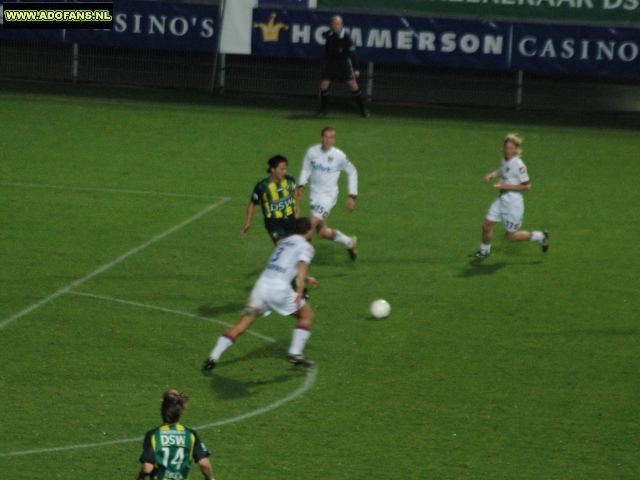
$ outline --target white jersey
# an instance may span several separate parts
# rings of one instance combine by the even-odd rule
[[[518,185],[529,181],[526,166],[519,157],[515,156],[508,161],[506,161],[503,157],[501,165],[501,180],[508,185]],[[504,201],[511,202],[523,202],[521,191],[503,190],[500,194],[500,198]]]
[[[340,150],[334,147],[325,152],[322,149],[322,145],[318,144],[309,148],[304,158],[298,184],[305,185],[311,178],[310,197],[313,204],[313,197],[320,198],[320,197],[333,199],[335,205],[338,195],[338,180],[342,170],[348,175],[349,194],[358,195],[358,181],[357,170],[350,162],[346,155]]]
[[[293,235],[286,238],[278,245],[273,254],[259,280],[259,281],[266,280],[270,282],[275,282],[290,286],[291,283],[298,273],[298,264],[301,260],[309,265],[315,254],[315,250],[312,246],[306,239],[299,235]]]

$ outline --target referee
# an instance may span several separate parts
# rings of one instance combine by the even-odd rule
[[[323,69],[321,74],[320,93],[321,105],[317,115],[322,116],[327,113],[329,101],[329,88],[332,81],[346,82],[359,109],[361,116],[365,118],[370,115],[364,106],[363,96],[356,79],[360,76],[359,63],[355,51],[355,47],[349,35],[343,28],[343,19],[337,15],[331,18],[331,30],[325,34],[325,48],[323,60]]]

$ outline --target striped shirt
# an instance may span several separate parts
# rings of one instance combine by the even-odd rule
[[[255,187],[252,196],[252,202],[257,205],[261,205],[265,219],[275,219],[293,217],[295,216],[295,200],[293,196],[296,185],[294,177],[290,174],[286,174],[285,179],[277,183],[268,177],[258,183]]]

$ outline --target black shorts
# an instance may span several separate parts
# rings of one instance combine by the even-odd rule
[[[321,80],[327,80],[341,82],[346,82],[355,79],[355,76],[352,64],[350,58],[345,60],[339,60],[325,63],[324,67],[321,74]]]
[[[296,222],[296,218],[292,215],[291,217],[274,219],[265,219],[265,227],[267,230],[271,239],[275,243],[284,238],[293,234]]]

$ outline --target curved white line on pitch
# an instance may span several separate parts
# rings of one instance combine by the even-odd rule
[[[196,430],[202,430],[218,426],[226,425],[269,412],[301,396],[309,390],[315,382],[317,375],[317,368],[313,367],[308,370],[307,375],[303,384],[295,391],[291,394],[269,405],[253,411],[231,418],[195,427]],[[104,446],[124,443],[139,442],[143,441],[144,437],[139,435],[139,437],[89,444],[74,445],[16,452],[0,453],[0,458],[24,455],[46,453]],[[231,324],[217,320],[171,309],[108,297],[80,292],[68,291],[67,293],[111,301],[146,308],[158,310],[213,322],[227,326],[231,326]],[[275,339],[258,333],[247,330],[248,333],[271,343],[279,343]]]
[[[151,305],[104,296],[74,291],[70,291],[66,293],[77,295],[121,303],[128,305],[157,310],[169,313],[176,314],[193,318],[216,323],[228,327],[232,327],[232,324],[215,319],[201,316],[194,314],[152,305]],[[247,329],[246,333],[271,343],[278,343],[278,341],[272,338]]]
[[[290,395],[265,407],[228,419],[196,427],[193,427],[197,430],[201,430],[224,425],[236,422],[271,411],[306,393],[313,385],[317,376],[317,368],[313,367],[309,370],[303,385]],[[89,444],[73,445],[67,446],[25,451],[4,453],[0,453],[0,458],[15,456],[46,453],[104,446],[124,443],[139,442],[143,441],[144,437],[139,437]]]
[[[7,319],[0,322],[0,330],[36,309],[44,305],[75,288],[128,258],[185,226],[197,220],[212,210],[231,199],[226,197],[221,200],[209,206],[200,212],[190,218],[154,237],[150,240],[131,250],[109,263],[104,265],[98,269],[64,288],[45,298]]]

